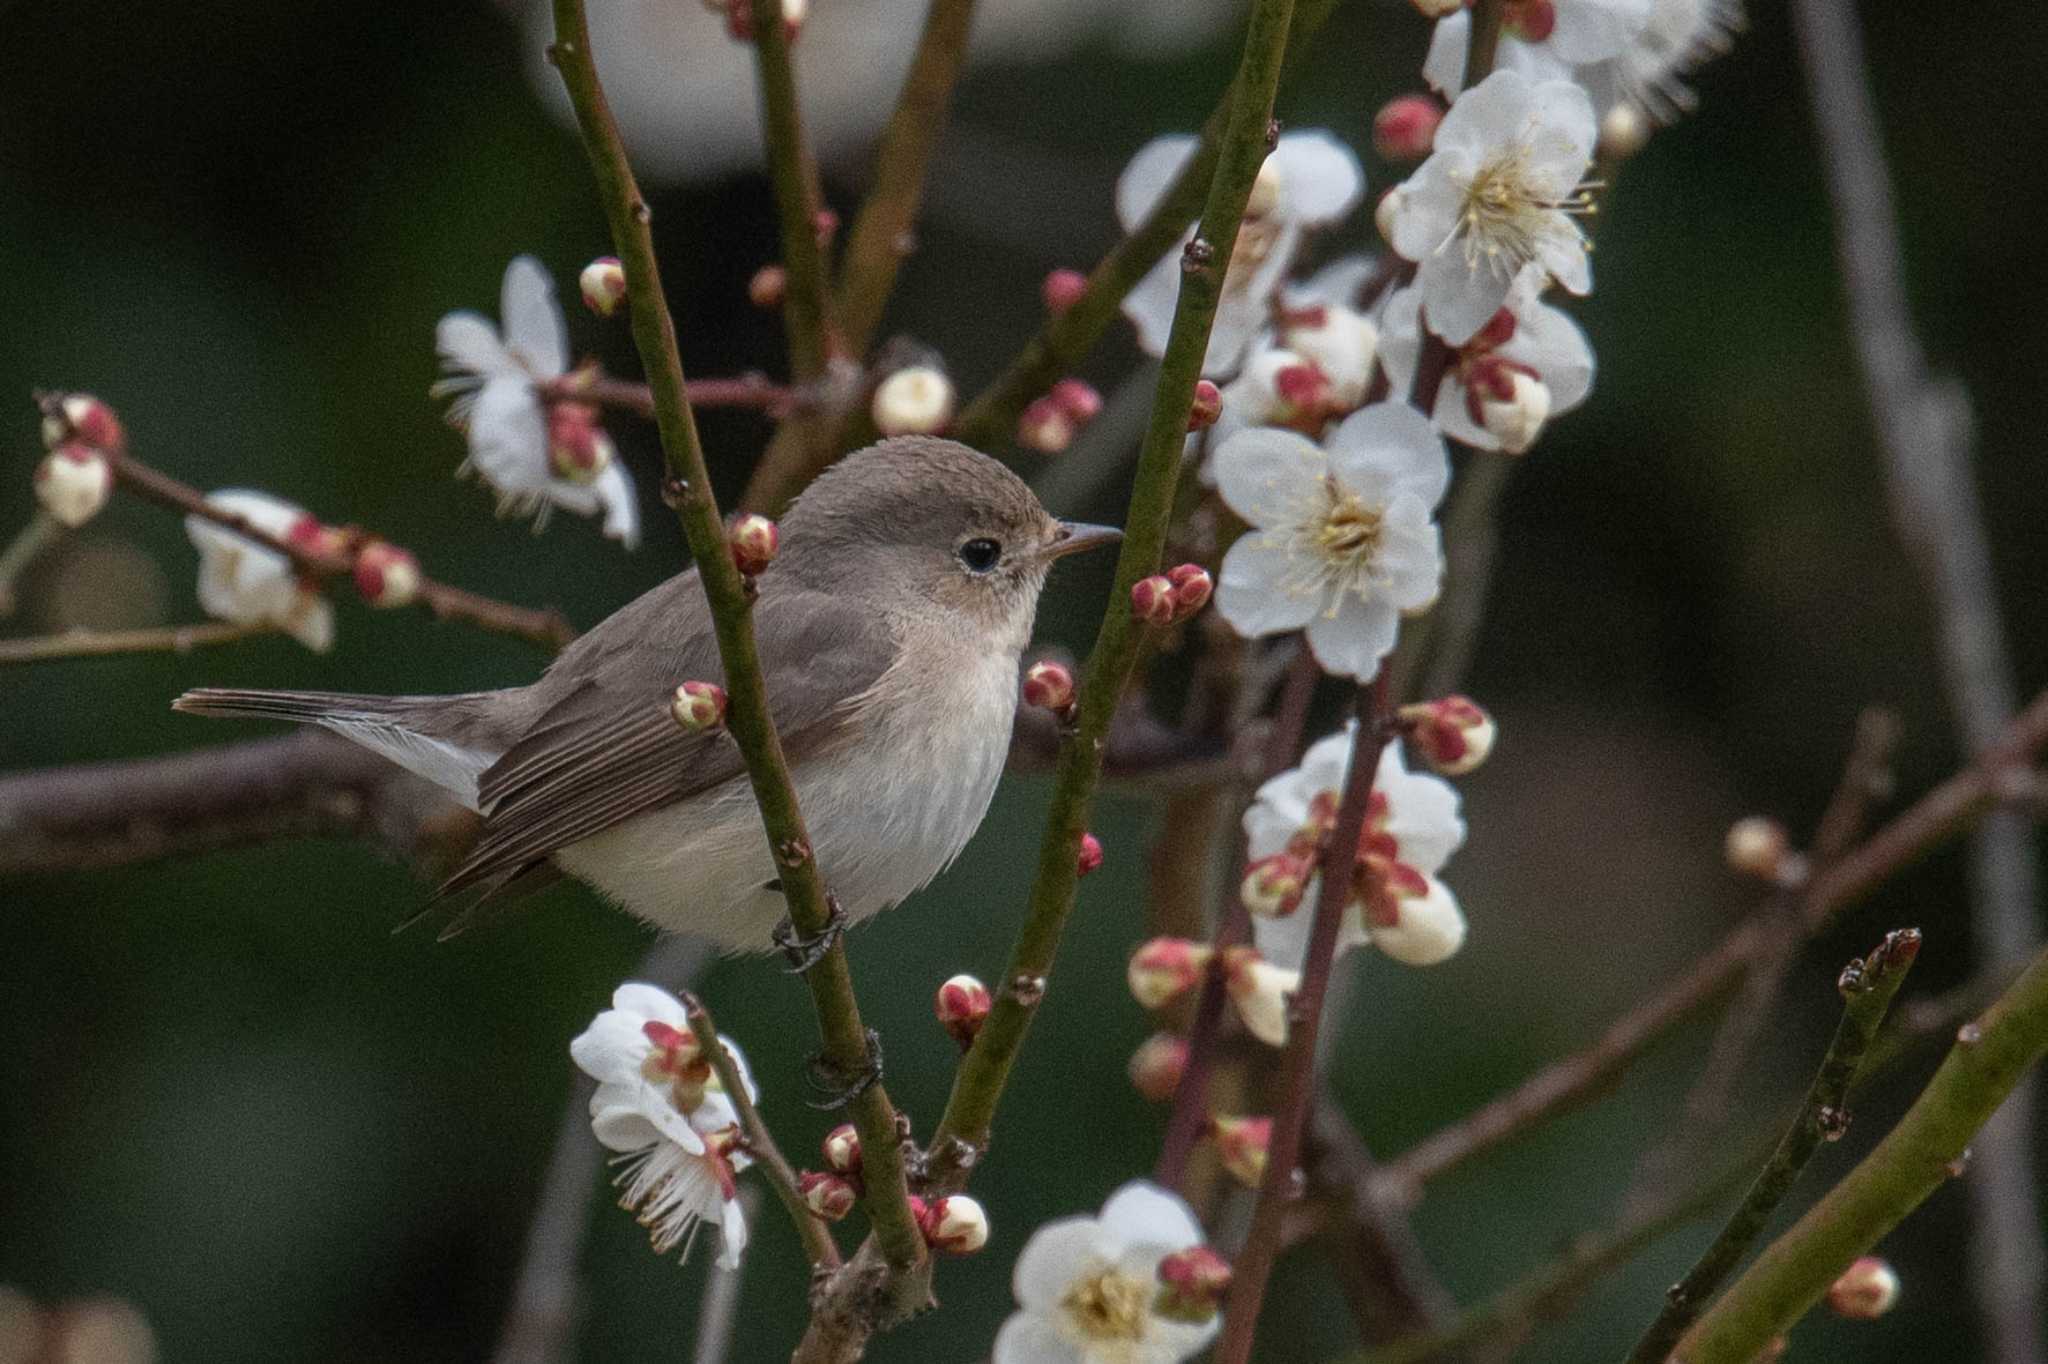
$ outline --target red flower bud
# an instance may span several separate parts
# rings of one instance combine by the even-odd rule
[[[1022,685],[1022,695],[1026,704],[1060,713],[1069,711],[1074,704],[1076,692],[1075,681],[1070,670],[1058,662],[1042,660],[1032,664],[1025,674]]]
[[[1884,1315],[1896,1304],[1901,1288],[1899,1276],[1884,1259],[1874,1256],[1863,1256],[1854,1261],[1828,1289],[1826,1297],[1830,1309],[1843,1317],[1859,1320],[1872,1320]]]
[[[821,1144],[822,1153],[828,1168],[842,1174],[857,1174],[861,1168],[861,1144],[857,1130],[852,1123],[842,1123],[827,1133]]]
[[[1159,625],[1169,624],[1176,618],[1178,607],[1174,585],[1167,576],[1160,574],[1146,577],[1133,584],[1131,591],[1131,607],[1134,618],[1142,624]]]
[[[1480,765],[1492,750],[1497,728],[1487,713],[1468,698],[1458,695],[1412,704],[1399,708],[1398,717],[1407,728],[1408,739],[1429,765],[1437,771],[1450,776],[1463,775]]]
[[[686,733],[699,733],[719,728],[724,722],[728,704],[727,694],[722,687],[706,681],[687,681],[676,688],[671,703],[671,713],[677,725]]]
[[[1085,425],[1100,414],[1104,400],[1095,388],[1082,380],[1069,377],[1060,380],[1053,385],[1048,395],[1057,406],[1071,417],[1077,425]]]
[[[1104,855],[1101,843],[1092,833],[1083,832],[1077,859],[1077,876],[1085,877],[1097,870],[1102,864]]]
[[[1198,564],[1186,563],[1173,568],[1166,576],[1172,586],[1174,605],[1174,621],[1186,620],[1199,612],[1208,603],[1213,591],[1213,581],[1210,574]]]
[[[1172,1033],[1160,1032],[1152,1035],[1133,1052],[1127,1067],[1132,1086],[1145,1098],[1154,1102],[1165,1102],[1173,1098],[1185,1072],[1189,1051],[1189,1041]]]
[[[919,1214],[918,1223],[926,1241],[935,1250],[950,1254],[968,1254],[979,1250],[986,1244],[990,1229],[987,1215],[978,1201],[965,1195],[950,1195],[931,1201]]]
[[[748,287],[748,298],[753,305],[764,310],[779,308],[785,298],[787,287],[787,276],[785,268],[780,265],[770,264],[762,267],[751,277]]]
[[[734,519],[728,532],[728,540],[735,565],[743,575],[751,577],[763,572],[775,558],[779,549],[779,529],[776,523],[764,516],[747,512]]]
[[[1161,1007],[1200,983],[1215,953],[1211,944],[1182,938],[1160,937],[1146,942],[1132,956],[1127,967],[1127,982],[1135,1000],[1148,1009]]]
[[[1556,24],[1556,13],[1552,0],[1508,0],[1504,13],[1503,29],[1523,42],[1533,44],[1543,42],[1551,36]]]
[[[939,1022],[964,1051],[972,1044],[992,1009],[992,996],[987,987],[977,978],[969,974],[957,974],[942,983],[935,994],[934,1013]]]
[[[1202,430],[1211,426],[1220,418],[1222,407],[1221,391],[1215,383],[1207,379],[1201,379],[1196,382],[1188,420],[1188,428],[1190,432]]]
[[[1047,455],[1062,453],[1069,447],[1078,432],[1078,425],[1073,416],[1048,395],[1034,400],[1020,414],[1017,431],[1017,441],[1025,447]]]
[[[405,606],[415,599],[421,580],[417,559],[410,552],[382,541],[370,541],[357,551],[351,576],[359,593],[372,607],[391,608]]]
[[[125,452],[125,434],[123,426],[111,407],[91,394],[72,393],[43,399],[42,435],[46,446],[53,449],[69,441],[75,441],[96,450],[112,452]]]
[[[852,1183],[841,1175],[829,1172],[803,1171],[797,1177],[798,1190],[810,1212],[828,1222],[839,1221],[851,1212],[857,1201],[858,1195]]]
[[[1227,1171],[1248,1188],[1258,1189],[1263,1179],[1268,1161],[1272,1124],[1271,1117],[1233,1117],[1220,1115],[1210,1118],[1210,1131],[1217,1144],[1219,1158]]]
[[[1157,1275],[1162,1286],[1154,1302],[1154,1311],[1171,1319],[1196,1323],[1208,1322],[1220,1309],[1232,1277],[1231,1265],[1220,1254],[1206,1246],[1197,1246],[1165,1256],[1158,1264]]]
[[[1056,317],[1066,312],[1087,292],[1087,276],[1073,269],[1061,268],[1050,272],[1045,276],[1041,290],[1043,303],[1048,313]]]
[[[1393,162],[1419,161],[1431,152],[1435,132],[1443,117],[1442,106],[1434,99],[1425,95],[1406,95],[1391,100],[1379,110],[1374,119],[1373,138],[1375,149],[1383,159]]]

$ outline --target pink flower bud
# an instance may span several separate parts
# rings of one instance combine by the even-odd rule
[[[1141,1096],[1153,1102],[1165,1102],[1173,1098],[1185,1072],[1190,1046],[1186,1039],[1171,1033],[1159,1032],[1146,1039],[1132,1054],[1127,1067],[1131,1083]]]
[[[339,528],[327,525],[309,513],[295,520],[282,537],[289,546],[308,557],[325,560],[341,559],[349,554],[348,535]]]
[[[1166,576],[1172,588],[1174,607],[1173,620],[1183,621],[1195,615],[1208,603],[1213,591],[1213,581],[1210,574],[1198,564],[1184,563],[1170,570]]]
[[[992,1009],[992,996],[985,984],[971,974],[957,974],[941,984],[934,997],[934,1012],[937,1019],[963,1050],[970,1047]]]
[[[1231,1265],[1220,1254],[1206,1246],[1197,1246],[1165,1256],[1158,1264],[1157,1275],[1162,1285],[1154,1303],[1154,1311],[1170,1319],[1198,1324],[1209,1321],[1220,1309],[1232,1277]]]
[[[799,1173],[797,1180],[798,1190],[811,1214],[829,1222],[837,1222],[851,1212],[858,1200],[858,1194],[852,1183],[841,1175],[828,1172],[804,1171]]]
[[[671,712],[676,724],[686,733],[695,734],[719,728],[724,723],[728,702],[724,689],[714,683],[692,680],[678,686],[671,701]]]
[[[1084,426],[1100,414],[1104,400],[1094,387],[1081,379],[1069,377],[1057,381],[1047,395],[1079,425]]]
[[[1043,303],[1049,315],[1056,317],[1066,312],[1086,294],[1088,278],[1081,272],[1066,267],[1050,271],[1045,277],[1041,289]]]
[[[1086,877],[1101,867],[1104,857],[1102,844],[1092,833],[1083,832],[1077,857],[1077,877]]]
[[[1556,25],[1556,13],[1552,0],[1508,0],[1503,18],[1503,31],[1526,43],[1541,43],[1550,37]]]
[[[1469,417],[1498,441],[1507,454],[1523,454],[1532,446],[1546,424],[1554,402],[1551,391],[1532,367],[1491,354],[1461,366],[1460,374],[1467,386],[1466,404]]]
[[[1175,588],[1168,576],[1161,574],[1146,577],[1133,584],[1131,591],[1132,614],[1140,624],[1159,625],[1171,624],[1179,611]]]
[[[63,526],[75,528],[90,520],[108,501],[113,483],[112,465],[97,450],[76,439],[57,445],[37,466],[32,476],[34,492],[43,509]]]
[[[731,523],[728,532],[728,541],[734,564],[743,575],[750,577],[760,574],[774,561],[779,550],[779,528],[773,520],[755,513],[738,515]]]
[[[1308,882],[1314,873],[1313,865],[1308,859],[1289,852],[1282,852],[1255,860],[1248,869],[1240,888],[1241,900],[1248,912],[1263,917],[1283,917],[1295,913],[1302,904]]]
[[[779,308],[786,296],[787,284],[787,274],[785,268],[775,263],[761,267],[751,278],[748,287],[748,298],[754,306],[765,310]]]
[[[1728,828],[1725,841],[1725,856],[1727,864],[1734,872],[1774,883],[1780,880],[1792,855],[1789,837],[1783,826],[1776,821],[1760,816],[1750,816],[1737,821]]]
[[[594,260],[583,269],[578,278],[583,300],[588,308],[598,316],[611,317],[626,298],[627,286],[624,270],[618,257],[604,256]]]
[[[1252,947],[1238,946],[1224,950],[1223,958],[1228,996],[1248,1031],[1260,1041],[1274,1047],[1285,1046],[1288,1034],[1288,1010],[1290,998],[1300,988],[1301,972],[1267,963]]]
[[[1411,743],[1433,769],[1448,776],[1464,775],[1479,766],[1489,754],[1496,736],[1496,726],[1488,714],[1467,697],[1457,695],[1400,707],[1398,714]]]
[[[990,1230],[988,1217],[978,1201],[966,1195],[949,1195],[930,1202],[918,1220],[925,1239],[934,1250],[955,1255],[971,1254],[986,1245]]]
[[[72,393],[53,399],[44,399],[44,416],[41,429],[45,445],[53,449],[74,440],[97,451],[125,452],[125,431],[116,414],[106,403],[90,394]]]
[[[824,1159],[829,1169],[842,1174],[857,1174],[861,1168],[861,1144],[857,1130],[852,1123],[843,1123],[832,1129],[823,1139],[821,1146]]]
[[[1078,432],[1078,425],[1073,416],[1048,395],[1034,400],[1020,414],[1017,431],[1018,444],[1047,455],[1062,453],[1069,447]]]
[[[357,590],[364,600],[373,607],[394,608],[410,604],[416,597],[421,581],[421,574],[415,556],[403,549],[385,542],[373,540],[363,545],[356,553],[352,576]]]
[[[1182,938],[1160,937],[1146,942],[1132,955],[1127,968],[1127,981],[1134,998],[1145,1008],[1156,1010],[1201,983],[1215,950],[1207,943]]]
[[[1188,420],[1188,428],[1190,432],[1202,430],[1212,426],[1220,417],[1222,409],[1222,398],[1220,388],[1211,380],[1201,379],[1196,382]]]
[[[955,389],[943,371],[928,365],[914,365],[893,372],[877,386],[871,404],[871,416],[878,431],[885,436],[912,434],[932,434],[942,431],[950,421],[954,412]]]
[[[1270,1117],[1235,1117],[1218,1115],[1210,1118],[1210,1132],[1217,1145],[1219,1159],[1229,1173],[1247,1187],[1257,1189],[1263,1180],[1268,1161],[1272,1122]]]
[[[1375,116],[1373,128],[1374,148],[1382,158],[1391,162],[1419,161],[1431,152],[1435,132],[1443,117],[1443,110],[1437,101],[1429,96],[1416,94],[1397,97],[1382,107]]]
[[[615,455],[615,448],[599,421],[597,409],[585,403],[565,401],[551,404],[548,414],[549,460],[554,476],[576,484],[587,484],[593,481],[608,467]]]
[[[1026,704],[1059,713],[1068,711],[1075,704],[1076,686],[1071,670],[1058,662],[1042,660],[1032,664],[1025,674],[1022,686],[1022,695]]]
[[[1901,1290],[1901,1282],[1896,1272],[1884,1259],[1874,1256],[1863,1256],[1854,1261],[1828,1289],[1826,1299],[1831,1310],[1843,1317],[1858,1320],[1871,1320],[1883,1316],[1896,1304]]]

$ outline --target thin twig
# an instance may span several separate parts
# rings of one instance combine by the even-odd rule
[[[62,537],[64,526],[39,506],[24,527],[0,554],[0,619],[12,614],[17,604],[16,584],[37,557]]]
[[[690,379],[686,383],[686,393],[693,408],[756,408],[777,419],[803,406],[803,390],[775,383],[757,371],[731,378]],[[585,368],[557,378],[536,383],[534,390],[543,403],[572,401],[622,409],[652,420],[655,410],[651,387],[644,383],[620,379]]]
[[[1294,0],[1255,0],[1231,100],[1231,110],[1198,235],[1185,256],[1182,283],[1145,441],[1138,462],[1112,595],[1080,683],[1078,719],[1063,748],[1027,915],[1012,952],[993,1011],[958,1069],[948,1105],[933,1140],[932,1186],[941,1193],[957,1189],[986,1143],[993,1115],[1038,1004],[1076,892],[1078,851],[1101,766],[1101,742],[1144,643],[1146,631],[1127,609],[1132,586],[1160,566],[1181,466],[1188,408],[1206,351],[1226,269],[1255,177],[1268,152],[1271,113]]]
[[[1961,1172],[1973,1138],[2048,1048],[2048,952],[2037,956],[2011,988],[1981,1016],[1959,1029],[1946,1059],[1898,1124],[1860,1164],[1760,1255],[1684,1336],[1676,1353],[1690,1364],[1745,1364],[1773,1337],[1793,1325],[1857,1256],[1864,1253],[1948,1179]]]
[[[747,1152],[761,1170],[793,1222],[812,1267],[832,1269],[840,1264],[839,1250],[824,1222],[809,1210],[798,1187],[796,1173],[761,1118],[736,1063],[719,1036],[713,1018],[696,994],[686,991],[679,996],[702,1055],[708,1059],[736,1113]]]
[[[1848,1125],[1847,1097],[1889,1007],[1919,952],[1922,937],[1916,929],[1892,931],[1867,958],[1851,962],[1839,979],[1846,1006],[1825,1057],[1796,1117],[1715,1240],[1666,1296],[1665,1305],[1628,1356],[1628,1364],[1665,1364],[1677,1341],[1762,1232],[1794,1182],[1821,1145],[1839,1139]]]
[[[2013,675],[2001,624],[1991,554],[1971,465],[1972,423],[1968,398],[1959,382],[1935,379],[1914,329],[1905,286],[1906,266],[1857,17],[1836,0],[1798,0],[1791,8],[1833,212],[1838,261],[1850,311],[1850,326],[1880,451],[1892,518],[1936,616],[1938,649],[1949,706],[1965,744],[1973,753],[1994,742],[2017,706]],[[1971,1175],[1973,1290],[1992,1339],[1991,1358],[2005,1364],[2038,1364],[2047,1357],[2042,1294],[2048,1263],[2041,1244],[2033,1146],[2038,1090],[2028,1080],[1980,1140]],[[2038,945],[2039,868],[2031,829],[2021,812],[1996,813],[1974,834],[1970,862],[1973,937],[1991,960],[2023,961]]]
[[[1048,319],[1003,372],[967,405],[956,424],[957,438],[979,448],[990,448],[1010,439],[1024,407],[1085,356],[1118,314],[1120,302],[1180,238],[1201,207],[1217,163],[1217,156],[1230,114],[1228,92],[1204,124],[1195,151],[1149,214],[1092,269],[1083,295],[1062,313]],[[1292,22],[1286,61],[1290,68],[1311,46],[1311,39],[1334,8],[1337,0],[1298,0]]]
[[[288,559],[299,574],[324,582],[352,573],[358,551],[375,538],[361,532],[344,532],[342,548],[329,554],[266,532],[239,514],[210,502],[197,489],[140,461],[125,450],[102,451],[120,487],[174,511],[209,521]],[[455,620],[559,650],[575,638],[577,634],[558,610],[537,610],[502,602],[421,575],[416,591],[415,601],[438,619]]]
[[[864,355],[890,298],[901,263],[914,245],[915,225],[931,155],[946,124],[952,93],[964,65],[975,0],[931,0],[917,49],[878,151],[874,182],[850,230],[840,268],[839,310],[848,350]]]
[[[1426,1182],[1598,1094],[1644,1050],[1677,1023],[1733,985],[1762,945],[1763,937],[1753,921],[1743,923],[1658,992],[1617,1019],[1590,1048],[1550,1064],[1506,1094],[1425,1139],[1382,1167],[1379,1182],[1381,1195],[1411,1201]],[[2021,713],[1999,742],[1807,884],[1800,915],[1809,936],[1906,866],[1973,826],[2004,800],[2014,774],[2023,772],[2048,742],[2048,693],[2041,694]]]
[[[1316,1044],[1339,935],[1354,892],[1354,871],[1370,798],[1382,753],[1390,738],[1387,676],[1383,670],[1370,688],[1360,690],[1357,706],[1357,726],[1334,828],[1320,856],[1319,889],[1300,981],[1287,1006],[1288,1037],[1281,1060],[1276,1105],[1265,1167],[1249,1232],[1235,1262],[1225,1305],[1223,1333],[1215,1355],[1218,1364],[1245,1364],[1249,1360],[1266,1283],[1280,1250],[1287,1211],[1301,1193],[1297,1161],[1317,1092]]]
[[[730,554],[687,394],[673,324],[664,296],[649,226],[651,214],[639,191],[599,81],[582,0],[554,0],[555,41],[549,50],[570,97],[626,278],[636,347],[653,391],[658,426],[670,473],[668,486],[712,613],[729,703],[727,727],[743,755],[794,928],[808,938],[825,933],[833,918],[823,877],[814,859],[788,767],[768,709],[762,665],[752,629],[745,586]],[[890,1269],[896,1272],[901,1293],[891,1307],[904,1315],[930,1297],[918,1271],[928,1266],[924,1243],[909,1208],[893,1105],[880,1082],[868,1085],[850,1107],[863,1141],[866,1207]],[[819,1020],[825,1061],[844,1075],[861,1075],[871,1064],[867,1033],[858,1009],[843,941],[837,941],[805,976]],[[779,7],[770,20],[779,36]]]
[[[105,631],[76,628],[54,635],[0,640],[0,665],[19,664],[63,659],[141,653],[188,653],[194,649],[230,643],[277,631],[270,623],[205,622],[188,625]]]
[[[1350,1306],[1362,1343],[1372,1345],[1438,1329],[1456,1314],[1456,1301],[1435,1277],[1410,1226],[1399,1210],[1376,1203],[1367,1195],[1375,1162],[1368,1148],[1335,1101],[1325,1094],[1318,1100],[1303,1165],[1308,1181],[1308,1199],[1327,1209],[1317,1235]]]

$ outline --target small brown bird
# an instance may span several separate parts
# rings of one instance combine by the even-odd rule
[[[984,817],[1007,754],[1017,697],[1019,663],[1049,566],[1061,556],[1118,540],[1116,529],[1055,521],[1026,484],[998,462],[951,440],[905,436],[850,454],[820,476],[781,521],[781,551],[761,577],[753,617],[771,705],[821,868],[850,922],[876,914],[925,885],[957,855]],[[685,733],[669,706],[682,681],[724,681],[709,611],[694,569],[655,587],[573,642],[531,686],[447,696],[381,696],[227,689],[194,689],[173,704],[189,714],[287,719],[326,727],[444,788],[485,820],[479,841],[439,894],[478,890],[480,901],[533,888],[567,872],[657,927],[706,937],[728,950],[766,950],[784,913],[776,872],[736,745],[722,732]]]

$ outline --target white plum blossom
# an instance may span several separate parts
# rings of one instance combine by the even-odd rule
[[[639,539],[638,509],[630,479],[616,458],[560,462],[552,457],[550,415],[534,385],[562,377],[568,370],[569,353],[565,322],[549,272],[531,256],[519,256],[507,266],[501,291],[502,332],[481,314],[465,310],[445,314],[436,328],[436,345],[448,375],[433,387],[436,396],[454,394],[449,420],[467,433],[468,455],[461,472],[476,472],[498,495],[500,514],[534,514],[540,530],[555,506],[583,516],[604,514],[604,534],[633,549]],[[572,423],[587,444],[593,433],[582,430],[585,423]]]
[[[334,642],[333,607],[316,587],[301,581],[290,559],[215,522],[196,516],[186,517],[186,532],[201,556],[197,593],[202,608],[211,616],[243,625],[270,624],[282,629],[310,649],[325,653]],[[319,532],[319,522],[298,506],[259,491],[231,489],[208,494],[207,503],[243,518],[256,529],[279,540],[291,540],[296,533]]]
[[[1219,611],[1238,633],[1250,637],[1305,628],[1310,647],[1325,670],[1368,680],[1395,643],[1400,615],[1424,610],[1437,598],[1443,567],[1440,532],[1431,517],[1450,480],[1445,444],[1426,418],[1403,403],[1381,402],[1349,415],[1320,445],[1295,432],[1260,427],[1239,432],[1216,452],[1218,486],[1227,505],[1254,528],[1229,548],[1215,593]]]
[[[1253,338],[1267,325],[1272,301],[1301,244],[1304,230],[1337,222],[1354,209],[1364,193],[1364,175],[1354,152],[1325,131],[1312,130],[1283,134],[1260,170],[1224,280],[1203,369],[1204,375],[1218,379],[1236,373]],[[1197,138],[1172,134],[1154,140],[1139,151],[1119,177],[1115,204],[1121,225],[1129,232],[1156,206],[1195,150]],[[1136,327],[1140,346],[1154,357],[1165,353],[1182,272],[1182,252],[1170,250],[1123,300],[1123,311]],[[1182,240],[1182,247],[1195,236],[1191,227]]]
[[[1714,57],[1727,52],[1744,21],[1740,0],[1652,0],[1647,23],[1620,52],[1608,59],[1577,68],[1572,77],[1588,90],[1602,116],[1618,105],[1629,104],[1662,123],[1670,123],[1696,106],[1696,96],[1681,79]]]
[[[1540,300],[1543,272],[1531,266],[1519,275],[1499,312],[1453,352],[1434,405],[1433,417],[1445,435],[1477,448],[1521,453],[1529,441],[1503,440],[1503,384],[1520,394],[1530,383],[1540,388],[1545,416],[1553,418],[1579,406],[1589,393],[1596,363],[1585,334],[1568,315]],[[1422,347],[1421,293],[1411,286],[1390,296],[1382,315],[1381,357],[1396,391],[1409,391]]]
[[[620,1156],[622,1205],[637,1211],[659,1254],[692,1236],[699,1221],[713,1221],[720,1227],[722,1267],[736,1268],[748,1239],[734,1177],[751,1163],[738,1146],[738,1115],[706,1058],[700,1056],[683,1006],[665,991],[649,984],[627,983],[616,990],[611,1003],[571,1045],[572,1059],[599,1084],[589,1103],[593,1130],[600,1143]],[[758,1093],[738,1047],[722,1037],[752,1100]]]
[[[1577,68],[1618,58],[1640,39],[1651,21],[1653,0],[1508,0],[1494,69],[1517,72],[1533,81],[1573,79]],[[1471,12],[1462,9],[1437,21],[1422,72],[1430,85],[1448,99],[1454,99],[1464,88],[1465,59],[1470,37]]]
[[[1372,907],[1355,898],[1347,905],[1338,940],[1338,951],[1370,943],[1405,964],[1425,965],[1443,961],[1462,945],[1466,927],[1455,897],[1437,875],[1467,835],[1456,789],[1437,776],[1409,771],[1396,743],[1381,751],[1360,852],[1375,859],[1381,875],[1407,882],[1405,889]],[[1312,744],[1300,765],[1265,782],[1246,811],[1243,822],[1252,861],[1289,854],[1314,859],[1316,841],[1332,827],[1354,744],[1355,724]],[[1284,916],[1254,915],[1254,941],[1262,957],[1276,965],[1299,968],[1305,958],[1321,878],[1312,874],[1297,910]]]
[[[1012,1284],[1019,1307],[1003,1324],[993,1346],[992,1364],[1179,1364],[1207,1346],[1217,1332],[1219,1317],[1196,1323],[1158,1313],[1161,1260],[1203,1243],[1203,1231],[1190,1209],[1177,1195],[1141,1179],[1122,1186],[1095,1217],[1073,1216],[1046,1223],[1035,1230],[1015,1264]]]
[[[1597,133],[1590,101],[1583,89],[1567,81],[1532,83],[1517,72],[1501,70],[1457,99],[1438,130],[1433,153],[1401,187],[1389,223],[1392,245],[1402,257],[1418,263],[1417,283],[1429,329],[1455,346],[1466,341],[1498,311],[1523,268],[1535,264],[1575,295],[1589,293],[1592,281],[1587,244],[1574,218],[1587,207],[1582,186]]]

